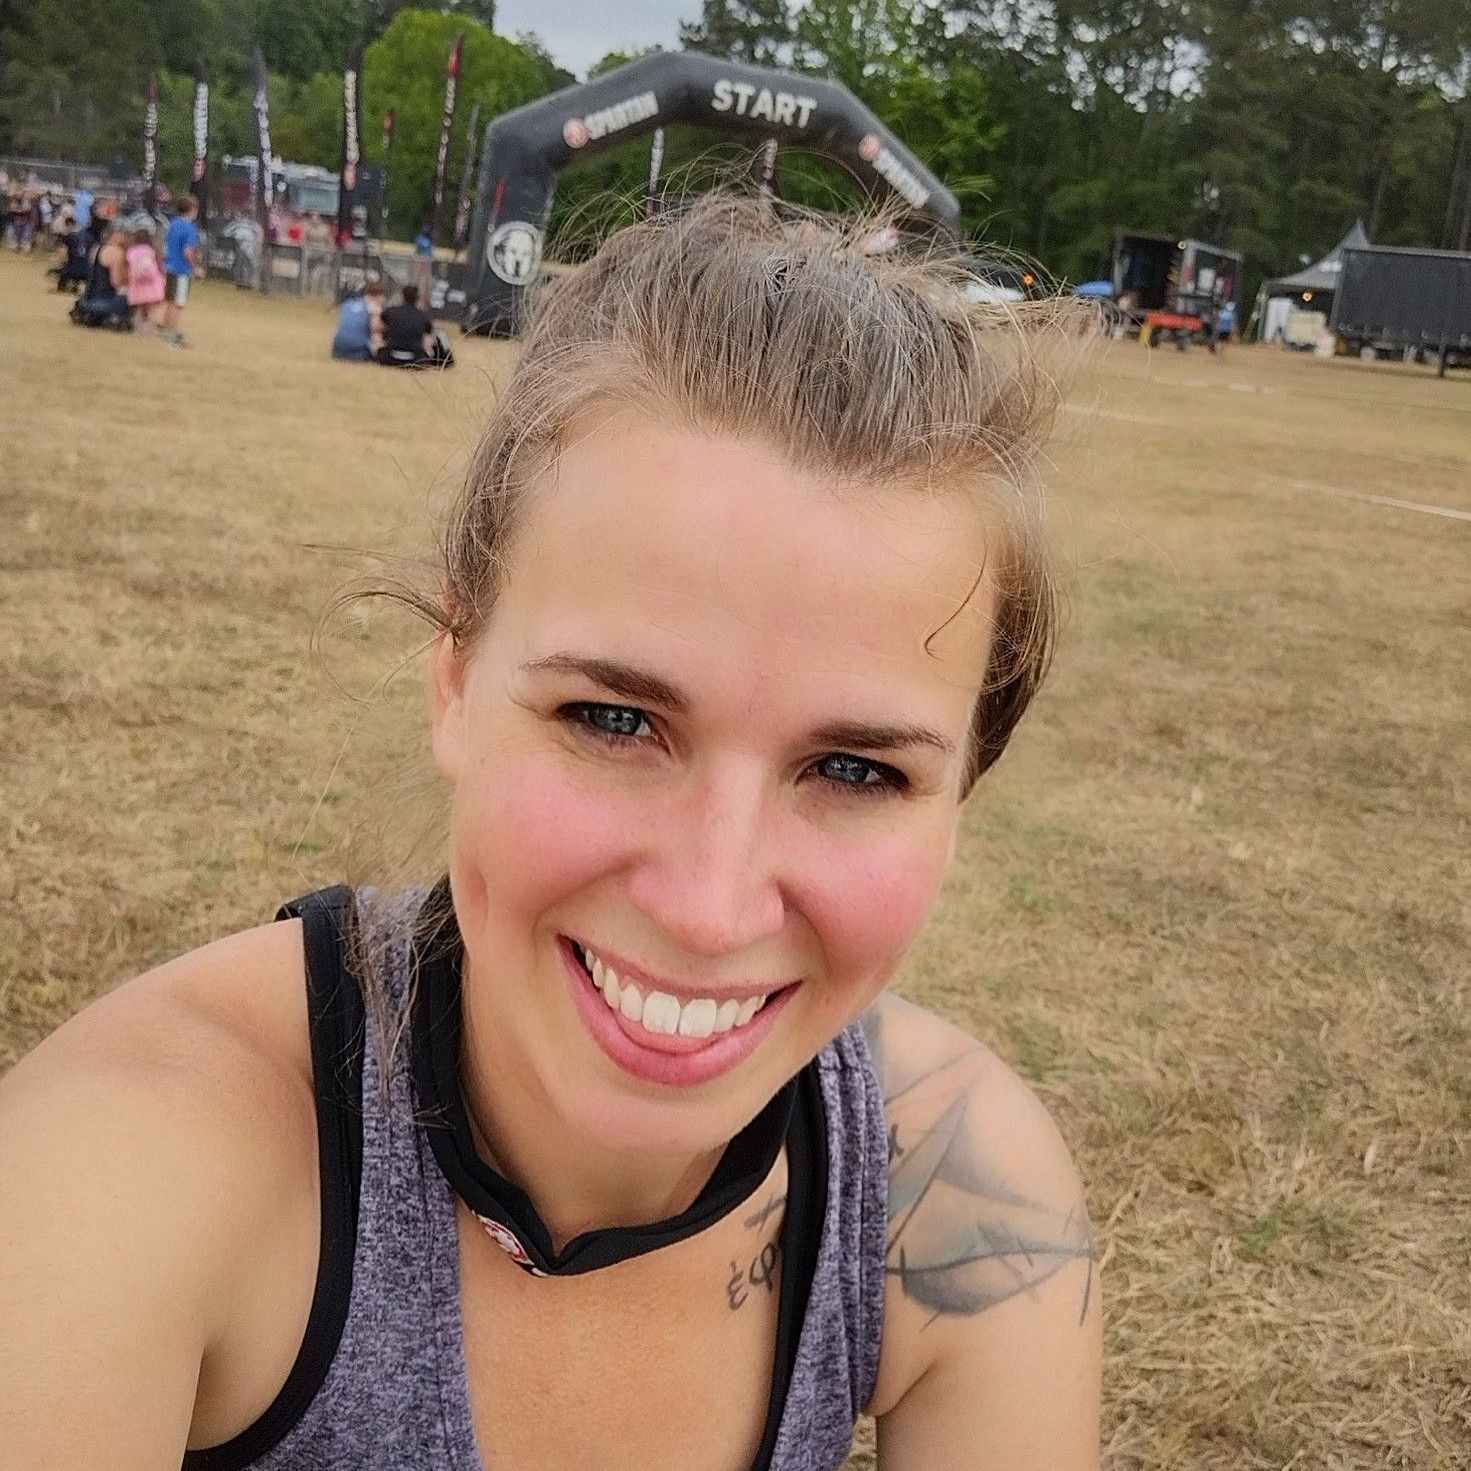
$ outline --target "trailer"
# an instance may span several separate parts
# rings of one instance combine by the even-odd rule
[[[1195,341],[1214,346],[1221,317],[1236,318],[1244,258],[1237,252],[1197,240],[1157,234],[1120,231],[1115,240],[1112,277],[1115,303],[1125,322],[1137,328],[1142,342],[1172,341],[1182,350]]]
[[[1409,248],[1367,247],[1346,249],[1329,325],[1343,352],[1369,358],[1394,356],[1437,362],[1441,376],[1452,366],[1471,367],[1471,253]]]

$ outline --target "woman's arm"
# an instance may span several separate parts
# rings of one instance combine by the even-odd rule
[[[1096,1253],[1076,1172],[1054,1125],[1028,1088],[988,1051],[918,1008],[887,1000],[865,1018],[886,1098],[890,1161],[884,1353],[875,1404],[881,1471],[947,1471],[984,1466],[989,1471],[1093,1471],[1099,1460],[1101,1321]]]
[[[197,1418],[200,1381],[220,1343],[239,1331],[251,1285],[270,1261],[298,1179],[282,1163],[302,1129],[291,1121],[300,1104],[281,1075],[238,1033],[149,979],[106,998],[70,1021],[0,1082],[0,1462],[33,1471],[68,1471],[85,1466],[130,1471],[176,1471]]]

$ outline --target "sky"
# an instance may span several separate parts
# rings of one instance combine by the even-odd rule
[[[658,44],[672,50],[677,44],[679,20],[697,20],[701,9],[700,0],[608,0],[596,5],[587,0],[496,0],[496,31],[511,38],[526,30],[538,34],[558,63],[583,78],[591,65],[610,51]]]

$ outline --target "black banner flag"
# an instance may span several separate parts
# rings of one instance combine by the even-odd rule
[[[257,132],[257,167],[258,175],[257,204],[260,225],[269,244],[270,212],[274,199],[274,187],[268,104],[268,83],[266,65],[261,51],[258,45],[253,54],[253,70],[254,86],[253,103]]]
[[[157,86],[156,76],[150,74],[145,91],[146,100],[143,133],[143,206],[150,215],[156,213],[157,197],[157,127],[158,123]]]
[[[478,101],[472,104],[467,134],[465,152],[461,172],[457,206],[453,229],[453,248],[457,252],[464,248],[473,194],[473,177],[476,155],[480,105]]]
[[[351,50],[343,75],[343,123],[340,168],[339,203],[337,222],[337,241],[339,245],[346,244],[353,236],[353,213],[358,191],[361,156],[361,125],[360,84],[364,42],[360,38]]]
[[[447,64],[442,123],[438,146],[434,179],[433,206],[429,233],[432,242],[438,244],[441,226],[446,177],[447,160],[455,111],[465,33],[459,32],[456,37],[451,49]]]
[[[206,223],[209,183],[208,176],[209,86],[206,65],[202,57],[197,57],[195,64],[195,83],[193,107],[193,123],[194,157],[191,174],[190,190],[198,202],[198,226],[203,231]]]
[[[390,163],[395,121],[393,109],[389,108],[383,117],[381,177],[380,186],[379,239],[386,239],[389,220],[389,195]]]

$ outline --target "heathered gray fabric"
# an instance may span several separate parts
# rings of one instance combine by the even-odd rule
[[[470,1413],[461,1325],[454,1195],[436,1164],[423,1129],[416,1125],[406,1046],[395,1061],[388,1108],[380,1102],[378,1061],[369,1045],[363,1075],[364,1146],[360,1212],[349,1313],[338,1349],[322,1387],[302,1418],[278,1445],[250,1465],[265,1471],[482,1471],[496,1461],[493,1443],[481,1461]],[[796,1364],[773,1457],[771,1471],[833,1471],[849,1453],[856,1416],[871,1396],[877,1370],[882,1325],[887,1147],[881,1095],[865,1039],[856,1024],[837,1037],[818,1057],[830,1163],[828,1200],[820,1250]],[[378,936],[390,985],[402,989],[408,970],[407,924],[416,904],[378,905],[374,923],[394,926]]]

